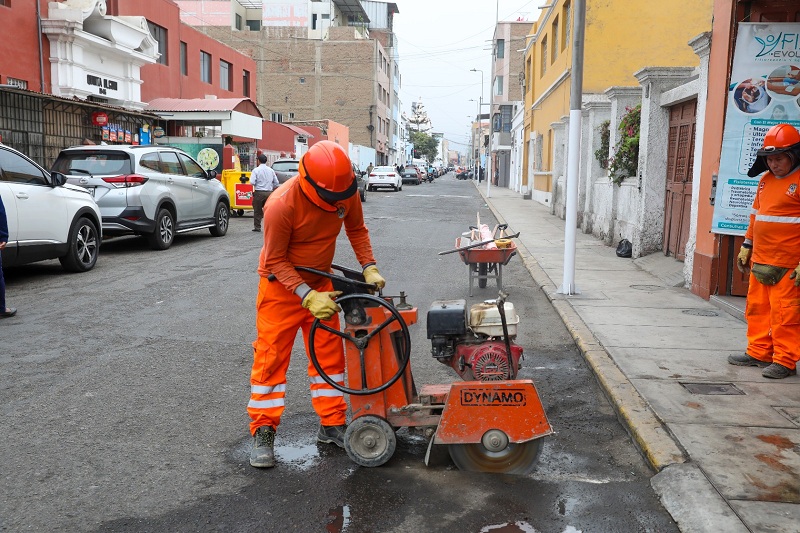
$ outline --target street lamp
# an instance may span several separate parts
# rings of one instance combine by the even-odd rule
[[[482,128],[481,115],[483,103],[484,85],[484,72],[480,69],[473,68],[469,70],[472,72],[481,72],[481,94],[479,106],[478,121],[478,129],[482,134]],[[490,188],[490,177],[489,172],[486,172],[487,184],[487,197],[489,196]],[[478,179],[480,182],[480,162],[478,159]],[[478,149],[481,150],[480,141],[479,139],[478,144]],[[488,157],[487,160],[488,163]]]

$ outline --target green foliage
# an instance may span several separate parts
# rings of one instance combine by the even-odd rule
[[[609,160],[609,171],[612,181],[618,185],[627,177],[636,176],[638,169],[638,164],[640,133],[641,105],[631,108],[626,108],[626,113],[622,118],[618,127],[620,134],[620,139],[614,149],[614,154]]]
[[[595,157],[603,169],[608,169],[609,164],[610,146],[610,121],[606,120],[600,124],[599,129],[601,145],[599,149],[594,152]]]
[[[434,161],[438,152],[438,142],[431,136],[423,132],[410,131],[410,140],[413,144],[415,149],[430,162]]]

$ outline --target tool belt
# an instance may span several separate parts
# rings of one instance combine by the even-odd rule
[[[762,284],[770,286],[778,283],[791,268],[787,268],[763,264],[753,263],[751,271],[756,280]]]

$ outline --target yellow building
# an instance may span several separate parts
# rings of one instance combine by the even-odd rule
[[[641,87],[633,73],[645,67],[698,66],[698,57],[687,43],[700,33],[711,30],[713,0],[695,0],[691,3],[647,0],[586,0],[583,91],[584,99],[602,97],[607,89],[616,86]],[[532,193],[532,198],[546,204],[553,190],[554,172],[553,149],[555,130],[569,114],[570,98],[570,73],[572,57],[572,0],[553,0],[541,13],[531,29],[525,52],[525,99],[523,181],[523,190]]]

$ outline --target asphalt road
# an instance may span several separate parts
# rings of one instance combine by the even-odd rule
[[[424,465],[426,441],[401,429],[396,454],[386,465],[371,470],[354,465],[343,450],[314,442],[318,422],[310,404],[302,342],[297,341],[288,379],[287,406],[276,444],[279,466],[265,471],[249,467],[248,401],[260,235],[251,232],[253,217],[233,218],[228,236],[214,239],[205,231],[178,237],[169,251],[150,251],[143,239],[126,238],[104,243],[96,269],[85,274],[65,275],[56,261],[6,271],[8,304],[20,308],[17,317],[0,321],[0,530],[12,531],[473,532],[657,532],[678,531],[649,486],[650,473],[585,365],[564,326],[517,257],[504,269],[505,285],[521,319],[518,341],[526,351],[519,378],[533,378],[556,434],[546,438],[536,471],[526,476],[476,474],[457,471],[443,450],[437,450],[429,467]],[[405,291],[420,311],[420,323],[412,327],[412,366],[417,384],[455,381],[455,374],[431,357],[425,333],[425,314],[432,300],[466,298],[471,304],[497,295],[492,283],[467,298],[467,271],[456,254],[441,256],[480,214],[481,222],[495,223],[471,182],[457,181],[450,174],[429,185],[407,186],[400,192],[369,192],[364,211],[381,271],[388,281],[386,295]],[[336,253],[339,264],[358,266],[344,236]]]

